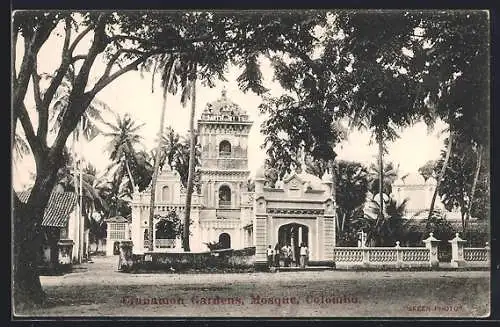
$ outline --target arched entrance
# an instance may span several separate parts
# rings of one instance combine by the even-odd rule
[[[231,248],[231,244],[230,235],[227,233],[223,233],[219,235],[219,240],[220,248],[223,249],[227,249]]]
[[[288,244],[292,247],[293,258],[293,262],[298,266],[300,254],[300,247],[301,243],[305,243],[310,248],[309,239],[309,230],[308,226],[302,224],[296,223],[291,223],[280,226],[278,230],[278,241],[280,248]]]

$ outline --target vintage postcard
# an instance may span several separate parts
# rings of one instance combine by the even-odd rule
[[[12,202],[12,264],[13,318],[194,317],[346,318],[350,317],[481,318],[490,316],[490,18],[488,10],[326,10],[226,11],[119,11],[12,11]]]

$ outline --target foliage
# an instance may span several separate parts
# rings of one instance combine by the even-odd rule
[[[102,240],[106,238],[107,234],[107,226],[106,222],[102,219],[98,221],[94,219],[90,219],[89,222],[89,242],[99,244],[99,240]]]
[[[224,249],[224,245],[221,243],[217,241],[213,241],[209,242],[205,242],[202,244],[204,244],[208,247],[210,251],[214,251],[217,250]]]
[[[189,153],[190,139],[189,135],[182,137],[171,127],[167,127],[161,139],[160,170],[167,164],[172,169],[179,173],[181,183],[183,188],[187,187],[188,174],[189,170]],[[201,146],[197,143],[195,147],[195,167],[199,168],[201,164],[200,157],[201,159]],[[201,191],[201,183],[200,178],[201,176],[198,168],[195,172],[194,186],[198,193]],[[155,151],[152,151],[150,158],[154,158]]]
[[[183,229],[182,219],[178,215],[175,211],[170,211],[165,215],[155,215],[155,219],[160,219],[156,224],[156,239],[175,239],[179,236],[182,235]]]
[[[14,148],[14,159],[20,160],[21,159],[25,156],[31,153],[30,150],[29,146],[25,139],[20,135],[17,133],[15,133],[13,142]]]
[[[473,182],[477,167],[478,149],[475,143],[471,141],[469,137],[455,132],[455,139],[452,145],[452,152],[442,180],[438,192],[446,209],[450,210],[456,207],[460,208],[463,222],[463,228],[465,228],[465,216],[469,208]],[[478,180],[476,194],[473,201],[471,210],[472,216],[487,220],[489,219],[490,187],[489,156],[483,155]],[[443,150],[435,168],[436,173],[442,169],[446,152]],[[448,146],[448,139],[445,139],[445,145]]]
[[[137,125],[127,113],[123,117],[116,113],[115,119],[116,119],[115,123],[105,123],[111,130],[102,134],[110,139],[107,150],[110,154],[110,159],[117,162],[124,158],[128,159],[136,152],[136,146],[140,144],[142,137],[137,132],[145,125],[143,124]]]
[[[419,174],[423,177],[425,181],[431,177],[435,177],[436,175],[435,169],[436,165],[437,162],[434,160],[428,160],[423,166],[418,169]]]
[[[251,179],[250,178],[247,182],[246,187],[247,192],[255,192],[255,180]]]
[[[328,162],[322,159],[314,159],[311,154],[306,154],[305,157],[304,161],[305,165],[305,171],[320,178],[325,174],[325,172],[329,170],[329,167]]]
[[[271,156],[277,161],[283,154],[284,168],[290,165],[296,147],[304,147],[316,157],[333,160],[332,143],[337,140],[337,133],[326,127],[340,116],[352,116],[353,121],[363,121],[368,127],[382,126],[394,129],[390,124],[406,125],[413,116],[413,108],[428,107],[422,110],[424,118],[432,117],[433,110],[456,130],[464,129],[478,143],[490,137],[484,123],[488,118],[488,37],[487,11],[447,12],[380,13],[339,11],[334,23],[338,28],[325,28],[333,36],[342,30],[345,38],[329,37],[322,44],[323,50],[318,59],[311,56],[318,41],[312,32],[316,26],[325,26],[327,13],[306,11],[294,12],[239,13],[177,12],[168,14],[156,12],[40,12],[16,11],[13,18],[13,103],[14,132],[19,121],[37,164],[37,174],[30,198],[25,206],[15,197],[16,216],[14,229],[15,291],[16,310],[20,293],[25,301],[44,297],[35,267],[38,237],[42,215],[61,164],[62,151],[68,138],[95,97],[101,90],[125,73],[144,65],[145,69],[152,69],[160,54],[175,54],[181,61],[174,84],[185,90],[194,64],[200,68],[196,72],[200,81],[213,85],[213,78],[222,79],[227,63],[232,62],[243,68],[244,73],[239,79],[240,87],[259,93],[264,92],[258,65],[259,53],[275,60],[278,79],[287,90],[296,89],[297,103],[291,103],[285,98],[272,108],[279,116],[285,106],[291,107],[293,113],[305,120],[295,127],[286,125],[294,141],[289,152],[289,143],[282,143],[276,132],[270,140],[279,145]],[[61,60],[47,90],[41,92],[40,75],[37,69],[37,54],[58,26],[64,30]],[[49,108],[55,99],[55,93],[72,65],[81,60],[67,102],[67,107],[52,145],[47,145]],[[37,125],[33,124],[24,102],[30,81],[33,86],[36,107]],[[102,53],[107,66],[92,86],[89,80],[90,72]],[[89,50],[77,55],[73,51],[89,35]],[[413,57],[400,55],[403,46],[413,51]],[[422,27],[424,34],[415,36],[415,27]],[[281,57],[285,52],[291,60],[289,65]],[[434,106],[423,106],[424,99],[428,99]],[[17,47],[18,39],[24,41],[24,47]],[[24,54],[16,53],[16,48],[24,48]],[[311,135],[301,134],[302,126]],[[302,108],[310,108],[306,114],[300,112]],[[318,131],[314,127],[316,122],[322,128]],[[305,144],[295,142],[303,137]],[[363,106],[365,100],[373,106]],[[399,73],[404,67],[408,74]]]
[[[139,192],[146,190],[149,186],[151,182],[153,167],[151,163],[151,159],[149,154],[145,150],[140,150],[135,153],[131,159],[130,164],[130,170],[134,180],[135,184],[138,188]]]
[[[347,227],[349,230],[351,220],[356,218],[365,201],[368,188],[368,171],[361,163],[350,161],[338,161],[335,168],[336,196],[338,226],[338,232],[343,233]]]
[[[303,55],[299,60],[274,60],[277,78],[284,89],[292,94],[266,100],[261,108],[271,116],[263,125],[270,161],[275,162],[285,161],[284,166],[295,160],[296,154],[304,147],[307,152],[318,148],[327,149],[326,144],[336,140],[335,130],[328,131],[326,127],[329,122],[348,117],[351,127],[365,128],[373,132],[380,147],[384,148],[385,142],[393,140],[398,136],[398,130],[422,119],[432,128],[438,117],[449,124],[451,130],[466,134],[480,146],[488,143],[488,128],[483,128],[488,120],[488,19],[485,11],[451,12],[396,11],[376,14],[368,11],[339,11],[320,42],[322,50],[314,59]],[[324,133],[310,130],[317,125]],[[466,47],[468,51],[461,51],[460,47]]]
[[[108,217],[121,216],[126,217],[131,214],[131,208],[129,202],[130,202],[131,194],[127,191],[128,189],[121,186],[121,184],[117,179],[113,179],[110,181],[101,180],[97,186],[98,190],[100,196],[106,204],[106,207],[102,209],[102,217]]]
[[[434,237],[444,242],[446,242],[454,237],[454,229],[450,222],[446,220],[442,213],[438,211],[434,211],[432,215],[426,220],[425,229],[424,235],[428,235],[432,232]]]
[[[116,185],[119,185],[118,193],[131,195],[134,191],[134,187],[138,186],[140,191],[146,189],[150,183],[152,174],[152,166],[149,162],[150,160],[149,156],[146,152],[136,150],[141,144],[142,137],[137,132],[142,128],[143,124],[137,125],[130,116],[126,114],[123,117],[119,115],[115,116],[116,120],[114,123],[104,122],[110,129],[102,134],[109,139],[107,150],[110,155],[112,162],[107,169],[107,173],[111,175]]]
[[[81,173],[82,179],[82,212],[86,219],[87,220],[91,219],[92,214],[97,211],[101,211],[108,205],[101,197],[99,193],[98,186],[99,182],[96,175],[96,169],[89,162],[85,166],[81,167],[82,171]],[[75,190],[75,181],[79,184],[80,171],[75,169],[73,161],[75,160],[70,154],[67,148],[65,148],[63,159],[64,161],[64,166],[58,170],[57,181],[55,187],[55,191],[72,192],[79,193],[79,190]]]
[[[389,162],[389,163],[383,165],[383,169],[380,173],[380,164],[371,164],[369,170],[369,191],[375,195],[379,193],[379,177],[381,172],[383,179],[383,192],[388,195],[392,193],[392,186],[397,179],[398,175],[398,168],[400,167],[395,167],[393,163]]]
[[[396,241],[400,241],[406,239],[405,235],[408,229],[409,220],[404,218],[404,215],[407,199],[400,203],[391,198],[385,206],[383,214],[380,213],[380,206],[378,202],[374,200],[370,201],[364,210],[364,215],[358,218],[354,219],[352,223],[354,230],[360,231],[362,230],[367,233],[367,244],[371,246],[394,246]]]
[[[75,75],[74,67],[70,66],[54,96],[54,101],[49,110],[49,124],[51,125],[50,130],[52,132],[57,132],[61,127],[62,122],[68,108],[69,97],[74,85],[76,76]],[[78,126],[74,131],[76,139],[79,139],[80,133],[88,141],[103,133],[103,132],[97,123],[105,123],[102,117],[104,113],[112,113],[111,108],[105,103],[97,98],[94,98],[86,109],[82,116]],[[43,78],[50,81],[55,77],[48,74],[43,74]]]

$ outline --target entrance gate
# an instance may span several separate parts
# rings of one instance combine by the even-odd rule
[[[300,258],[300,245],[304,242],[309,248],[309,238],[308,240],[309,233],[309,229],[306,225],[295,223],[291,223],[280,226],[278,230],[278,243],[280,246],[280,248],[288,244],[292,247],[292,255],[294,264],[298,265]]]

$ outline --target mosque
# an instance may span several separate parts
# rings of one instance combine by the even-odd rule
[[[252,124],[246,112],[239,106],[227,98],[225,90],[219,99],[206,105],[198,122],[198,130],[201,149],[201,192],[192,194],[190,241],[191,252],[202,252],[208,250],[207,243],[218,242],[222,248],[242,249],[248,247],[256,247],[256,263],[267,261],[265,250],[269,246],[290,244],[294,248],[304,241],[310,249],[310,262],[333,262],[333,249],[335,245],[335,209],[332,197],[332,176],[327,173],[321,178],[302,172],[292,172],[275,188],[265,187],[264,168],[260,168],[255,175],[255,189],[250,191],[248,185],[250,173],[248,166],[248,137]],[[154,242],[154,251],[182,251],[181,241],[177,239],[162,238],[156,237],[157,231],[153,240],[148,239],[148,221],[150,197],[150,190],[141,193],[137,191],[133,194],[130,236],[133,243],[133,253],[147,253],[150,240]],[[164,216],[172,210],[183,217],[186,195],[177,172],[166,165],[159,175],[156,187],[155,213]],[[120,240],[108,240],[112,243]]]
[[[310,264],[332,262],[335,244],[335,204],[332,197],[333,178],[328,172],[321,178],[304,172],[294,171],[272,188],[266,186],[263,166],[255,173],[255,189],[250,190],[248,183],[250,175],[248,164],[248,137],[252,124],[247,113],[238,105],[229,99],[224,91],[219,99],[206,105],[198,122],[199,143],[201,147],[200,192],[194,192],[192,196],[190,233],[190,246],[192,252],[206,252],[210,243],[218,243],[221,248],[243,249],[249,247],[256,247],[256,264],[266,262],[266,247],[270,246],[290,244],[294,250],[303,242],[308,245],[310,252]],[[107,252],[111,253],[121,240],[131,239],[133,243],[133,252],[137,254],[148,252],[149,242],[154,242],[154,251],[167,252],[183,251],[180,238],[166,238],[158,233],[157,225],[162,218],[154,220],[155,231],[153,240],[148,239],[150,195],[150,189],[143,192],[135,191],[131,202],[132,212],[132,221],[130,225],[125,221],[108,224]],[[164,217],[174,210],[180,218],[184,216],[186,194],[176,170],[166,165],[158,176],[156,188],[155,214]],[[395,182],[391,196],[399,202],[408,197],[406,217],[411,217],[428,208],[436,182],[432,177],[426,181],[419,175],[410,175]],[[443,208],[438,196],[435,207]]]

